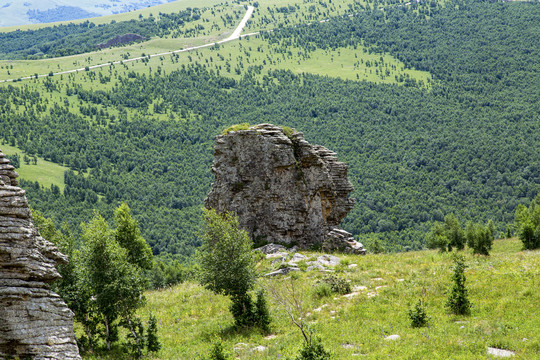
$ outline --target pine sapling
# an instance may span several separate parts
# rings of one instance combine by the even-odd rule
[[[268,333],[270,329],[269,328],[271,321],[270,315],[266,299],[264,290],[260,290],[257,294],[255,307],[257,324],[264,332]]]
[[[453,285],[446,303],[446,307],[455,315],[469,315],[471,306],[468,297],[467,290],[465,285],[466,279],[464,272],[466,268],[464,257],[457,254],[454,258],[453,276],[452,274]]]
[[[427,290],[423,289],[422,296],[418,301],[414,308],[409,310],[408,314],[411,321],[411,326],[415,328],[427,326],[430,319],[426,312],[425,297],[426,291]]]
[[[152,314],[151,314],[148,322],[147,335],[146,343],[148,351],[151,352],[156,352],[160,350],[161,348],[161,344],[159,341],[157,334],[157,321],[156,317]]]

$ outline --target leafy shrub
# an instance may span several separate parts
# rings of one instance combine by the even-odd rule
[[[334,275],[329,275],[318,282],[318,284],[322,283],[327,284],[330,288],[332,292],[340,294],[345,294],[350,293],[351,289],[351,285],[350,284],[345,278]]]
[[[322,282],[318,282],[314,288],[314,293],[316,296],[320,298],[327,297],[331,296],[333,292],[331,287],[328,283]]]
[[[250,124],[246,123],[241,123],[243,124],[239,124],[233,125],[223,130],[221,134],[224,135],[228,134],[228,133],[233,131],[248,130],[250,126]]]
[[[296,132],[295,130],[289,127],[285,126],[282,127],[282,128],[285,135],[290,139],[292,139],[293,134]]]
[[[223,346],[223,342],[220,340],[216,340],[213,345],[211,351],[210,350],[209,360],[227,360],[231,359],[231,357],[229,353],[225,350]]]
[[[304,342],[303,348],[301,349],[299,354],[296,358],[296,360],[328,360],[332,358],[330,351],[325,350],[319,338],[315,337],[309,342]]]
[[[468,298],[467,290],[465,286],[466,278],[464,272],[467,266],[465,264],[463,256],[454,256],[454,263],[452,279],[454,283],[450,291],[450,293],[446,303],[446,307],[454,314],[459,315],[469,315],[470,311],[471,305]]]

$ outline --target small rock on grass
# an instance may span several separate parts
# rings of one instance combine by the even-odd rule
[[[392,341],[399,340],[400,338],[400,336],[396,334],[392,335],[390,335],[385,337],[384,339],[388,341]]]
[[[267,348],[267,347],[260,345],[252,349],[252,351],[262,352],[268,349]]]
[[[488,347],[487,352],[488,355],[492,355],[496,357],[513,357],[515,354],[515,352],[508,350],[500,349],[496,348]]]

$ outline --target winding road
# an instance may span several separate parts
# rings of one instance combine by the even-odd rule
[[[249,6],[244,16],[239,24],[230,36],[223,40],[198,46],[166,52],[144,56],[121,60],[80,68],[53,73],[53,75],[58,75],[76,73],[80,71],[84,71],[106,67],[117,64],[125,63],[139,60],[168,55],[192,51],[213,46],[217,44],[220,44],[236,40],[245,37],[260,34],[257,32],[241,35],[242,32],[248,21],[251,17],[254,11],[254,6]],[[36,76],[26,76],[16,79],[12,79],[0,80],[0,83],[12,82],[16,80],[27,80],[36,78]],[[44,74],[40,75],[37,75],[37,78],[41,78],[51,76],[50,74]]]

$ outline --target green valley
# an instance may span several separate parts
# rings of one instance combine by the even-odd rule
[[[311,141],[327,146],[349,165],[357,204],[343,226],[368,245],[379,238],[391,252],[423,248],[424,236],[432,221],[442,220],[445,214],[454,213],[462,220],[495,221],[499,232],[512,222],[516,205],[527,204],[539,190],[537,142],[538,124],[538,67],[534,18],[539,6],[528,3],[496,4],[455,2],[455,6],[387,4],[385,11],[371,10],[384,4],[334,7],[328,3],[316,12],[299,5],[286,11],[277,4],[257,6],[245,32],[266,28],[261,23],[273,24],[276,30],[209,47],[154,57],[148,55],[225,38],[223,22],[218,30],[206,25],[230,13],[234,21],[228,24],[229,32],[236,25],[246,8],[223,4],[200,9],[200,20],[183,24],[184,28],[200,22],[206,27],[200,37],[178,38],[155,38],[147,42],[78,55],[51,59],[3,61],[2,78],[80,68],[79,72],[3,84],[0,90],[4,139],[27,153],[87,174],[71,177],[63,196],[53,197],[44,190],[28,190],[35,207],[56,218],[59,224],[65,221],[76,227],[95,207],[108,214],[118,201],[129,202],[156,254],[165,253],[185,258],[197,246],[198,212],[211,182],[212,137],[233,123],[275,123],[297,128]],[[90,66],[139,56],[143,57],[93,70]],[[322,23],[315,20],[355,11],[354,16],[338,16]],[[503,20],[515,24],[516,31],[505,31]],[[479,25],[468,18],[473,15],[484,20]],[[96,203],[80,204],[79,200],[99,199]],[[151,212],[144,194],[151,195]],[[519,41],[525,50],[514,49]],[[64,215],[52,209],[66,209]]]
[[[491,359],[488,347],[512,351],[516,359],[534,359],[540,351],[537,320],[540,223],[540,2],[465,0],[340,0],[262,0],[254,1],[184,0],[105,17],[0,29],[0,148],[14,164],[40,232],[70,257],[70,264],[58,267],[64,278],[52,285],[76,314],[76,335],[84,359],[126,359],[141,356],[152,359],[221,359],[219,351],[239,359],[309,359],[300,357],[300,346],[310,343],[299,328],[322,339],[309,344],[330,351],[333,359],[367,358],[426,359]],[[245,129],[264,122],[281,126],[282,141],[292,142],[295,128],[310,143],[325,146],[347,165],[355,205],[340,225],[368,250],[366,257],[337,253],[341,264],[307,270],[323,256],[318,245],[308,249],[267,256],[251,252],[246,235],[234,229],[246,253],[202,259],[212,240],[202,210],[212,184],[215,137],[228,128]],[[239,293],[213,285],[205,265],[243,257],[252,265]],[[456,301],[468,296],[467,315],[456,315],[449,299],[460,283],[459,262],[468,292],[455,295]],[[123,289],[105,294],[124,306],[121,311],[95,295],[100,287],[109,290],[114,279]],[[157,330],[162,349],[140,350],[151,329]],[[292,145],[290,168],[299,169],[298,145]],[[97,50],[98,45],[127,34],[127,41]],[[281,294],[291,302],[297,326],[284,309]],[[269,332],[261,326],[267,305],[272,319]],[[111,267],[98,276],[101,259]],[[271,271],[284,271],[287,276],[264,276]],[[302,168],[294,181],[305,180]],[[222,235],[233,244],[234,235]]]

